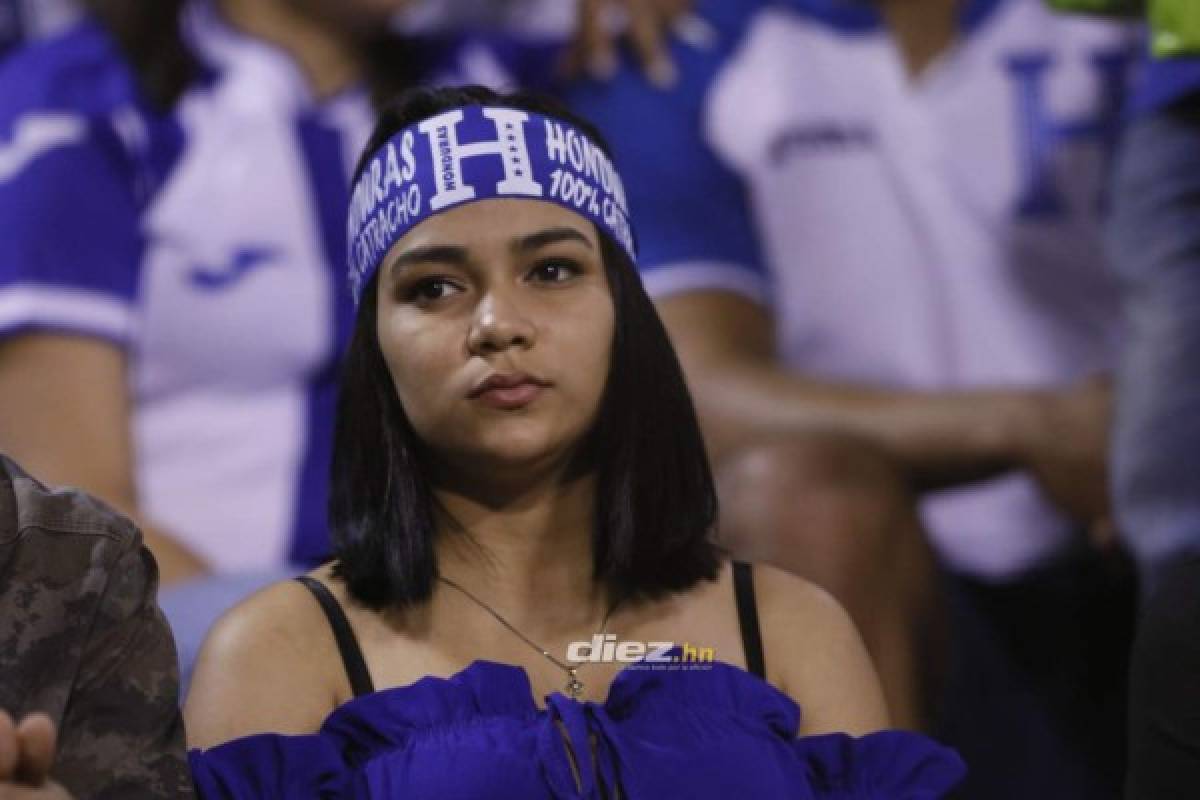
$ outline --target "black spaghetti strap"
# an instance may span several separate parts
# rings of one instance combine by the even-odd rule
[[[765,664],[754,589],[751,565],[745,562],[733,561],[735,597],[748,671],[765,680]]]
[[[374,684],[353,631],[338,601],[323,583],[307,575],[300,575],[295,578],[310,590],[319,603],[331,626],[353,693],[357,697],[372,693],[374,689]]]

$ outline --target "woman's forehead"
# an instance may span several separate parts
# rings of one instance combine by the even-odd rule
[[[388,257],[392,258],[410,248],[437,245],[449,245],[465,247],[508,247],[526,240],[531,236],[549,230],[568,230],[578,233],[585,243],[599,251],[598,237],[594,224],[587,219],[556,204],[532,199],[504,199],[484,199],[462,205],[430,217],[420,223],[398,240]]]

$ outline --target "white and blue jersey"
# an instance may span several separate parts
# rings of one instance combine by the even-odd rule
[[[289,559],[309,563],[327,554],[326,502],[337,362],[353,318],[346,285],[345,226],[349,174],[375,119],[364,92],[354,90],[319,103],[311,97],[299,68],[279,50],[230,31],[200,2],[189,9],[187,34],[205,65],[204,75],[167,115],[153,112],[141,98],[130,70],[102,28],[90,22],[10,56],[0,77],[0,336],[31,330],[61,331],[106,339],[128,353],[138,498],[142,511],[220,570],[263,568]],[[484,72],[485,79],[513,78],[490,48],[460,40],[454,47],[430,49],[427,72],[444,77],[464,62]]]
[[[657,298],[693,290],[724,289],[769,306],[775,317],[779,352],[789,367],[812,377],[921,390],[1061,384],[1110,366],[1117,333],[1115,296],[1102,268],[1098,233],[1106,165],[1119,128],[1123,94],[1137,46],[1137,30],[1108,22],[1055,16],[1038,0],[972,0],[963,4],[960,41],[916,79],[911,79],[878,13],[869,3],[846,0],[700,0],[688,40],[674,45],[682,82],[670,93],[655,91],[629,66],[612,85],[585,84],[569,98],[611,138],[628,187],[645,283]],[[1030,479],[1015,475],[932,496],[922,508],[940,554],[954,567],[985,576],[1009,575],[1049,557],[1072,534],[1071,525],[1048,506]]]

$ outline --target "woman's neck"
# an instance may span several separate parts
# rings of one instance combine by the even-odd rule
[[[328,97],[359,81],[362,77],[364,66],[359,44],[348,26],[337,26],[334,22],[300,10],[281,0],[218,0],[222,14],[231,25],[244,33],[272,44],[284,50],[297,62],[305,75],[313,95],[318,98]]]
[[[593,581],[593,544],[595,479],[591,476],[568,480],[555,476],[508,492],[502,503],[493,495],[485,500],[462,491],[440,490],[437,497],[450,517],[470,534],[471,541],[453,530],[438,538],[438,563],[441,574],[463,586],[529,636],[553,637],[560,631],[578,630],[602,619],[609,603],[606,587]]]

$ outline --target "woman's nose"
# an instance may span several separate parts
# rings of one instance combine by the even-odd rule
[[[479,355],[498,352],[513,347],[527,348],[533,345],[536,338],[536,327],[513,300],[493,292],[484,296],[477,307],[468,336],[467,346],[473,355]]]

